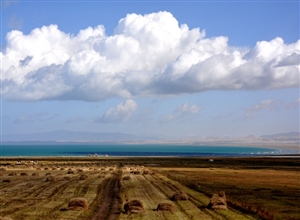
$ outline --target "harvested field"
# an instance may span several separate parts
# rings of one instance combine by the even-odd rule
[[[206,159],[166,158],[111,158],[103,160],[75,159],[67,161],[56,158],[41,161],[34,169],[25,165],[12,166],[6,165],[1,165],[0,188],[0,216],[7,218],[22,220],[54,219],[67,220],[77,219],[86,220],[106,219],[110,220],[141,219],[168,219],[172,220],[199,219],[237,220],[266,219],[300,219],[298,204],[300,202],[299,171],[300,164],[293,160],[285,159],[272,160],[259,158],[258,167],[254,166],[253,160],[227,159],[221,162],[216,159],[214,164],[208,163]],[[0,164],[8,164],[12,161],[7,159],[2,159]]]

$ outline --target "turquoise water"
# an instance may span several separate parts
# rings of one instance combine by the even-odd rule
[[[36,143],[34,144],[2,144],[0,150],[0,156],[85,156],[92,154],[114,156],[214,156],[212,155],[221,156],[238,156],[249,155],[247,156],[256,155],[274,155],[300,153],[298,152],[270,148],[250,147],[222,146],[201,146],[183,145],[143,144],[139,145],[95,144],[87,144],[89,143],[81,144],[68,143],[60,144],[48,144],[44,143],[42,144]]]

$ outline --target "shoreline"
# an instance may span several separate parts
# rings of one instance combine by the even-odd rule
[[[101,156],[96,157],[92,156],[0,156],[0,161],[5,160],[12,160],[29,159],[50,160],[62,160],[71,159],[76,161],[87,160],[106,160],[139,159],[157,159],[161,160],[168,159],[177,159],[181,160],[190,159],[204,159],[206,160],[211,158],[216,159],[263,159],[274,158],[272,159],[280,158],[285,159],[283,158],[289,159],[300,158],[300,154],[285,154],[281,155],[261,155],[249,156],[245,155],[237,156],[186,156],[105,156],[101,157]]]

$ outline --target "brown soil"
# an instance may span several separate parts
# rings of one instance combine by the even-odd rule
[[[92,220],[98,220],[102,219],[113,220],[117,219],[121,211],[120,205],[122,202],[119,196],[120,188],[120,178],[118,175],[114,175],[108,182],[108,183],[105,189],[104,196],[102,203],[99,209],[95,215],[93,216]]]

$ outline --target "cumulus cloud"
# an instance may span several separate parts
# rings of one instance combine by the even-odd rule
[[[199,112],[200,109],[199,106],[195,105],[189,105],[189,104],[187,101],[186,103],[178,107],[175,112],[185,113],[194,114],[198,112]]]
[[[77,35],[68,34],[59,29],[57,25],[44,26],[33,30],[27,35],[15,30],[7,33],[5,50],[0,53],[3,65],[2,84],[2,95],[4,99],[26,101],[51,99],[60,100],[72,100],[99,101],[115,97],[130,99],[137,96],[174,95],[186,93],[197,93],[209,90],[252,90],[275,89],[293,87],[299,87],[299,57],[300,40],[294,43],[287,44],[279,37],[269,41],[259,41],[254,48],[248,50],[231,47],[228,43],[228,38],[223,36],[212,38],[205,38],[205,32],[197,28],[191,29],[185,24],[179,24],[170,12],[158,12],[144,15],[130,14],[120,20],[112,36],[106,36],[104,26],[90,27],[80,31]]]
[[[116,123],[125,122],[129,120],[134,112],[136,111],[137,107],[138,107],[136,102],[133,100],[129,99],[124,102],[122,102],[115,107],[110,108],[107,112],[100,117],[93,120],[93,122],[100,123]]]
[[[275,102],[275,100],[271,99],[267,100],[264,100],[257,104],[248,108],[247,110],[246,108],[246,118],[252,118],[256,117],[259,111],[270,109],[274,106]]]
[[[196,105],[190,105],[187,101],[186,103],[177,107],[175,111],[171,114],[169,114],[163,117],[162,120],[163,122],[174,121],[174,120],[179,118],[183,118],[190,115],[198,113],[200,109],[200,107]]]

